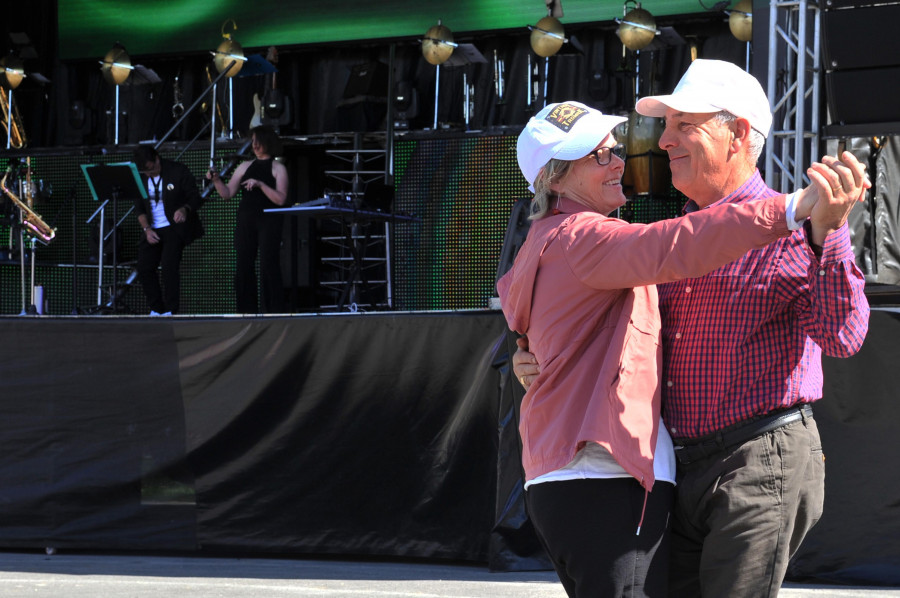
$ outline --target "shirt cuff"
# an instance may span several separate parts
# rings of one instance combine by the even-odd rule
[[[795,231],[801,229],[803,225],[803,222],[796,222],[795,218],[797,203],[799,199],[799,192],[795,192],[785,196],[786,208],[786,220],[789,231]]]

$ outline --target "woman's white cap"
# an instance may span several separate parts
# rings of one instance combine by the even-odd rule
[[[752,127],[767,138],[772,122],[772,115],[769,103],[766,95],[757,79],[733,63],[719,60],[698,59],[693,61],[670,95],[649,96],[639,99],[635,108],[638,113],[649,117],[664,117],[667,107],[685,113],[710,113],[725,110],[737,117],[747,119]]]
[[[517,141],[517,159],[521,171],[528,182],[530,191],[534,191],[533,185],[542,168],[552,159],[569,160],[577,160],[587,155],[597,147],[617,125],[627,120],[626,117],[606,115],[600,111],[575,101],[567,101],[546,106],[528,121]]]

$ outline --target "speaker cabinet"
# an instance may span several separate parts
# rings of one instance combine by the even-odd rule
[[[896,25],[900,20],[900,3],[889,5],[861,6],[861,2],[831,0],[823,16],[824,51],[827,100],[832,122],[839,125],[855,125],[877,123],[892,123],[900,121],[900,102],[894,101],[900,94],[900,37],[896,33]]]
[[[315,279],[313,261],[314,252],[310,242],[314,239],[314,220],[306,216],[293,214],[287,214],[284,219],[284,225],[281,252],[281,263],[283,284],[285,288],[313,287]]]

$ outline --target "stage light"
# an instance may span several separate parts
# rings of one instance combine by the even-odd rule
[[[752,40],[752,0],[740,0],[731,11],[726,11],[729,15],[729,27],[733,35],[740,41],[749,42]]]
[[[625,47],[633,51],[639,51],[651,43],[658,32],[654,18],[648,11],[641,8],[641,3],[628,0],[624,4],[623,9],[625,13],[623,19],[615,19],[619,26],[616,33]],[[628,10],[630,4],[635,5],[633,9]]]

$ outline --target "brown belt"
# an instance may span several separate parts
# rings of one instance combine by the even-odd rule
[[[802,404],[764,416],[732,429],[719,432],[707,437],[699,439],[673,439],[675,455],[680,464],[685,465],[701,459],[712,456],[793,422],[803,419],[812,418],[813,414],[811,404]]]

